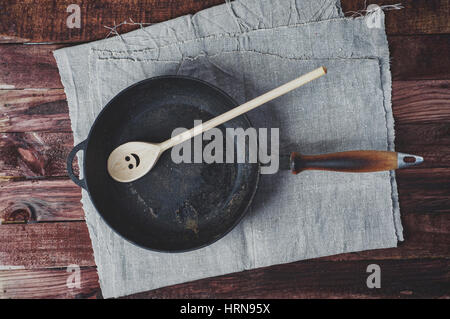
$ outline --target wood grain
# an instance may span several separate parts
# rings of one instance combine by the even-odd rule
[[[63,47],[59,45],[0,45],[0,89],[46,88],[62,88],[56,62],[51,51]]]
[[[0,134],[0,175],[3,180],[34,177],[44,177],[67,176],[66,165],[67,156],[73,147],[73,140],[72,133],[60,133],[35,132],[31,133],[6,133]],[[450,167],[450,122],[440,124],[402,124],[396,125],[396,147],[397,151],[423,156],[426,161],[419,168],[429,168]],[[75,160],[74,167],[76,174],[78,174],[78,166]],[[421,113],[422,121],[425,117]],[[446,112],[442,112],[444,117]]]
[[[54,221],[84,220],[84,213],[80,202],[81,198],[81,189],[71,181],[66,179],[48,179],[44,180],[31,180],[0,182],[0,223],[12,223]]]
[[[81,191],[73,182],[67,179],[47,179],[43,180],[29,180],[0,182],[0,220],[6,222],[83,220],[84,216],[80,202],[81,196]],[[397,170],[397,180],[402,212],[419,213],[450,212],[450,176],[448,168],[410,169]]]
[[[398,260],[329,261],[323,258],[315,260],[304,261],[241,272],[171,286],[123,297],[127,299],[146,298],[306,298],[449,298],[448,270],[449,264],[448,259]],[[66,285],[68,274],[65,269],[27,270],[16,270],[0,271],[0,298],[101,298],[96,269],[92,267],[83,267],[81,271],[81,289],[68,289]],[[382,287],[378,289],[368,289],[366,285],[367,273],[367,266],[373,263],[379,264],[382,274]],[[420,280],[416,279],[420,272]]]
[[[68,288],[66,283],[71,273],[66,272],[67,268],[59,269],[24,270],[0,270],[0,299],[7,299],[11,298],[15,299],[44,298],[71,298],[75,299],[96,298],[101,298],[101,294],[98,279],[97,271],[95,267],[84,267],[80,269],[80,288]]]
[[[224,3],[224,0],[174,0],[166,1],[154,0],[122,1],[118,0],[98,1],[78,1],[81,13],[81,28],[68,29],[66,21],[70,14],[66,11],[71,1],[67,0],[54,1],[48,0],[42,0],[38,2],[31,0],[20,1],[6,0],[2,2],[0,25],[0,42],[7,43],[48,42],[81,42],[102,39],[110,32],[103,26],[113,26],[123,21],[131,19],[136,22],[155,23],[198,11],[216,5]],[[405,8],[401,10],[386,12],[386,26],[388,34],[426,34],[449,33],[450,27],[448,23],[449,7],[449,2],[445,0],[406,0],[401,2]],[[342,7],[347,16],[351,16],[353,11],[364,9],[364,3],[359,0],[342,0]],[[374,0],[366,2],[382,5],[399,3],[397,0]],[[122,34],[138,28],[138,25],[124,25],[119,28]]]
[[[443,35],[421,36],[389,36],[388,39],[390,52],[392,77],[396,80],[445,79],[450,79],[450,34]]]
[[[123,21],[131,19],[136,22],[147,23],[155,23],[198,11],[224,2],[223,0],[171,0],[167,1],[153,0],[123,1],[119,0],[93,1],[82,0],[75,3],[80,6],[81,16],[81,28],[68,28],[66,22],[70,14],[66,11],[68,6],[74,2],[70,0],[61,0],[57,1],[47,0],[36,1],[32,0],[15,1],[11,0],[4,0],[2,3],[0,25],[0,42],[6,43],[19,42],[75,42],[96,40],[105,38],[109,32],[104,26],[111,27]],[[138,25],[125,25],[119,29],[122,34],[138,28]]]
[[[76,264],[82,266],[95,266],[90,240],[85,222],[59,222],[57,223],[13,224],[0,225],[0,265],[11,267],[22,267],[28,269],[35,269],[61,267],[65,267],[70,264]],[[409,213],[404,209],[402,219],[404,224],[406,241],[400,244],[398,248],[377,250],[355,253],[343,254],[327,257],[328,261],[374,259],[378,260],[385,259],[443,258],[449,256],[450,238],[449,234],[450,224],[450,216],[448,212],[442,213],[433,212],[433,214]]]
[[[82,29],[68,29],[65,24],[69,0],[14,1],[6,0],[0,4],[0,42],[10,43],[41,42],[67,43],[63,45],[52,44],[34,45],[0,44],[0,133],[0,165],[0,258],[1,269],[22,268],[28,269],[0,270],[0,298],[93,298],[100,297],[97,275],[91,245],[80,202],[80,189],[66,178],[54,178],[65,175],[65,158],[73,143],[65,98],[55,62],[51,51],[70,44],[104,38],[109,31],[103,27],[131,18],[135,21],[158,22],[223,2],[219,0],[186,0],[86,1],[78,2],[82,10]],[[425,156],[425,165],[419,168],[396,171],[406,241],[397,248],[345,254],[232,274],[164,288],[132,296],[154,298],[240,298],[296,298],[314,297],[325,298],[361,297],[368,298],[450,298],[449,275],[450,172],[448,168],[450,161],[450,95],[450,25],[448,21],[450,3],[446,0],[368,0],[367,3],[389,4],[402,2],[406,9],[386,12],[386,23],[392,63],[393,87],[393,108],[396,121],[396,150]],[[364,271],[369,263],[381,264],[383,288],[370,290],[364,285],[368,274]],[[72,262],[82,266],[82,288],[78,291],[66,289],[67,267]],[[362,0],[341,0],[344,12],[362,9]],[[121,33],[130,31],[137,26],[126,25],[120,28]]]
[[[388,38],[392,62],[391,71],[394,80],[450,80],[450,35],[433,35],[431,36],[392,36]],[[10,45],[0,45],[0,89],[49,88],[62,88],[56,62],[51,52],[63,46],[60,45],[25,45],[14,44]]]
[[[449,298],[448,268],[449,264],[447,259],[429,260],[375,260],[331,262],[323,259],[299,262],[237,273],[163,288],[126,297],[131,298],[290,298]],[[380,265],[382,282],[380,289],[368,289],[366,283],[367,275],[366,268],[373,263]]]
[[[450,212],[450,181],[448,168],[436,168],[432,169],[411,169],[399,170],[396,172],[401,211],[406,212],[425,213]]]
[[[0,158],[0,177],[7,177],[63,176],[67,176],[66,167],[66,160],[69,153],[73,146],[73,137],[72,133],[49,133],[33,132],[31,133],[5,133],[0,135],[0,150],[2,154]],[[78,174],[78,169],[75,162],[76,173]]]
[[[63,89],[28,89],[26,90],[0,90],[0,132],[71,132],[70,122],[67,103]],[[396,123],[396,129],[402,129],[401,124],[415,123],[419,124],[438,123],[450,123],[450,80],[421,80],[419,81],[393,81],[393,89],[392,96],[393,110]],[[427,138],[428,134],[424,134],[422,138]],[[410,140],[417,140],[415,137]]]
[[[63,89],[30,89],[26,90],[0,90],[0,132],[38,132],[42,131],[63,132],[71,132],[69,112],[65,94]]]
[[[56,223],[13,224],[0,225],[0,264],[3,267],[21,267],[27,269],[35,269],[55,267],[66,267],[71,264],[75,264],[81,266],[95,266],[93,255],[91,242],[89,236],[87,226],[85,222],[59,222]]]
[[[386,20],[385,22],[387,34],[392,35],[436,34],[450,33],[450,25],[447,20],[450,14],[450,3],[446,0],[406,0],[401,1],[395,0],[369,0],[365,1],[357,0],[341,0],[342,9],[346,16],[350,16],[354,15],[354,11],[365,9],[364,4],[390,5],[400,3],[404,8],[400,10],[385,11]]]
[[[24,180],[4,182],[0,182],[0,219],[3,223],[10,222],[60,221],[73,220],[84,220],[84,214],[80,203],[81,191],[73,182],[67,179],[46,179],[44,180]],[[412,169],[397,170],[397,180],[402,212],[415,212],[419,213],[430,212],[450,212],[450,199],[448,195],[450,191],[450,176],[448,168]]]
[[[423,81],[393,81],[392,92],[392,100],[393,110],[396,126],[403,124],[421,123],[421,124],[450,122],[450,80],[432,81],[421,80]],[[424,139],[428,136],[422,136]]]
[[[437,145],[444,147],[450,144],[450,123],[441,122],[440,124],[432,123],[434,124],[399,124],[395,126],[396,134],[395,142],[396,146],[402,148],[410,146],[417,146],[424,147],[428,146],[433,147],[438,151]],[[440,167],[446,166],[447,161],[442,161]],[[439,161],[434,164],[439,165]]]

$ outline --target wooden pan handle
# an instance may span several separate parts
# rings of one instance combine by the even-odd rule
[[[387,151],[360,150],[356,151],[350,151],[318,155],[302,155],[295,152],[291,153],[291,157],[290,161],[292,174],[296,174],[304,170],[320,170],[344,172],[371,172],[391,170],[419,164],[423,162],[423,158],[419,156]]]

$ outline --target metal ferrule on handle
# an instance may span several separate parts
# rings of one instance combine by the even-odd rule
[[[399,169],[416,165],[423,163],[424,160],[423,157],[415,155],[407,154],[398,152],[397,155],[398,163],[398,167]]]

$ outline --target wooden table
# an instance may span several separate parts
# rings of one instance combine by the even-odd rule
[[[158,22],[218,4],[223,0],[128,0],[88,1],[57,0],[23,1],[3,0],[0,5],[0,221],[0,298],[46,297],[53,298],[101,298],[95,262],[80,200],[80,189],[67,178],[65,160],[73,142],[65,95],[51,51],[61,47],[104,38],[109,31],[105,27],[129,19],[142,22]],[[139,294],[131,297],[182,298],[253,297],[257,298],[352,297],[371,298],[450,297],[449,281],[450,171],[450,6],[449,0],[401,0],[406,9],[387,12],[387,30],[391,53],[393,82],[393,107],[396,124],[396,147],[403,152],[423,155],[426,163],[419,167],[398,171],[397,177],[402,217],[406,240],[397,248],[345,254],[259,269],[177,285]],[[380,265],[382,282],[381,289],[367,289],[367,266],[373,263]],[[81,7],[81,28],[68,29],[66,8],[73,2]],[[81,266],[81,288],[67,288],[66,281],[69,275],[66,270],[69,263]],[[342,0],[344,12],[363,8],[363,0]],[[138,27],[134,25],[124,25],[118,31],[123,33]],[[385,0],[383,5],[401,2]]]

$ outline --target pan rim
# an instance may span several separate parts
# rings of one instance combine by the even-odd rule
[[[173,249],[169,250],[150,247],[144,245],[124,236],[122,233],[107,220],[97,207],[96,202],[91,194],[89,190],[89,180],[86,173],[87,157],[90,141],[95,127],[109,106],[115,102],[120,96],[135,87],[148,82],[166,79],[183,79],[203,84],[219,93],[229,100],[234,107],[240,105],[226,92],[212,84],[200,79],[188,76],[180,75],[162,75],[145,79],[137,82],[125,88],[118,93],[109,101],[105,105],[95,119],[89,131],[84,149],[83,160],[83,174],[85,182],[85,189],[97,213],[110,229],[112,229],[115,233],[128,242],[134,245],[147,250],[164,253],[180,253],[194,251],[211,245],[223,238],[233,230],[242,220],[247,213],[252,203],[258,189],[260,178],[260,162],[253,163],[256,167],[256,177],[254,183],[253,189],[247,202],[239,216],[227,230],[218,236],[214,237],[202,244],[197,246],[185,249]],[[246,114],[239,115],[249,124],[249,127],[253,127],[251,122]]]

